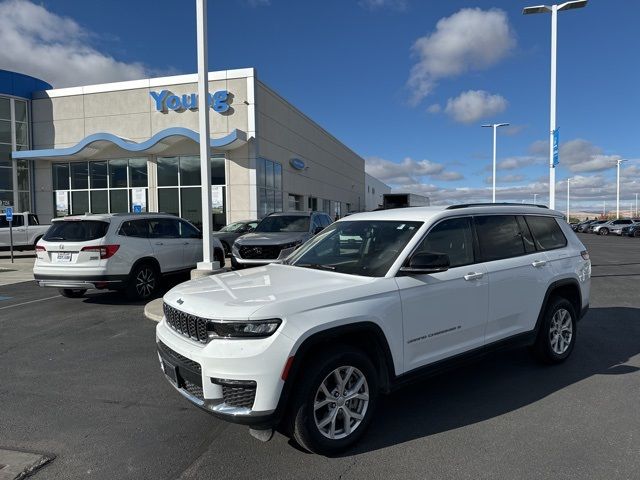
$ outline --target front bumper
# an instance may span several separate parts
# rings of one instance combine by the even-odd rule
[[[194,405],[226,421],[248,425],[258,429],[273,428],[279,421],[278,407],[284,383],[280,377],[294,342],[278,332],[266,339],[242,340],[213,340],[206,345],[190,340],[171,329],[164,319],[157,325],[156,336],[158,355],[165,378],[179,393]],[[252,394],[252,400],[246,400]]]

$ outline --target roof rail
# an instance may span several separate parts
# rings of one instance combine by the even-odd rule
[[[502,206],[521,206],[536,207],[546,209],[548,209],[548,207],[544,205],[536,204],[523,203],[507,202],[503,202],[501,203],[475,203],[452,205],[447,207],[446,210],[450,210],[457,209],[475,207]]]

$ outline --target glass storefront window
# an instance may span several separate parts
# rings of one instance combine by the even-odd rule
[[[225,185],[226,181],[225,170],[225,157],[211,157],[211,185]]]
[[[201,193],[201,188],[181,188],[181,204],[182,212],[181,216],[189,221],[200,229],[202,226]]]
[[[133,158],[129,160],[129,176],[130,174],[129,185],[131,187],[148,187],[147,168],[147,158]]]
[[[15,123],[16,131],[16,144],[23,145],[29,145],[29,138],[28,123],[17,122]]]
[[[10,191],[0,191],[0,206],[9,206],[13,205],[13,193]]]
[[[273,162],[267,160],[265,163],[265,177],[266,181],[265,186],[268,188],[273,189],[274,187],[274,171]]]
[[[19,199],[18,209],[23,212],[32,210],[31,209],[30,204],[30,195],[28,191],[22,191],[18,193],[18,201]]]
[[[127,169],[128,159],[117,159],[115,160],[109,160],[108,164],[109,166],[109,188],[127,188]],[[124,211],[127,212],[126,208]]]
[[[25,160],[19,160],[15,163],[17,163],[17,172],[18,186],[18,190],[25,191],[29,191],[29,163]]]
[[[129,211],[128,204],[128,199],[127,188],[122,190],[109,190],[110,200],[110,207],[111,213],[125,213]]]
[[[0,98],[0,119],[5,120],[10,120],[11,118],[10,107],[10,99],[8,98]]]
[[[200,162],[199,157],[180,157],[180,183],[182,186],[189,185],[200,185]]]
[[[90,170],[90,181],[92,189],[107,188],[107,178],[108,170],[106,161],[93,161],[89,162]]]
[[[15,118],[15,122],[22,122],[26,123],[28,121],[27,114],[27,103],[23,101],[18,100],[14,100]]]
[[[282,166],[278,163],[274,163],[274,188],[277,190],[282,190]]]
[[[179,216],[180,212],[178,188],[162,188],[158,190],[158,211],[160,212],[167,213]]]
[[[7,167],[11,168],[12,166],[11,153],[11,145],[4,145],[0,144],[0,167]]]
[[[89,212],[89,191],[72,191],[72,215],[81,215],[85,213]]]
[[[7,120],[0,120],[0,143],[8,144],[12,144],[11,127],[11,122]]]
[[[71,189],[88,189],[88,166],[87,162],[76,162],[70,164],[71,180]]]
[[[69,190],[69,163],[55,163],[52,165],[53,173],[53,190]]]
[[[13,181],[12,168],[0,167],[0,190],[4,190],[13,191]]]
[[[108,213],[108,190],[96,190],[91,192],[91,209],[92,213]],[[106,182],[106,176],[105,179]]]
[[[164,158],[158,158],[157,163],[157,176],[158,186],[178,186],[178,165],[179,161],[177,157],[166,157]]]

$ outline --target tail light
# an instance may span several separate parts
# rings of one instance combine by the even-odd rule
[[[45,247],[40,245],[36,245],[35,250],[37,252],[41,251],[42,252],[46,251]]]
[[[581,251],[581,257],[585,260],[589,260],[590,258],[589,254],[587,250],[583,250],[585,251]]]
[[[100,254],[100,259],[107,259],[113,256],[119,249],[119,245],[105,245],[101,246],[92,246],[82,247],[81,251],[91,252],[95,252]]]

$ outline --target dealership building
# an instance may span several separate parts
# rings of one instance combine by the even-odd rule
[[[198,121],[197,75],[183,75],[68,88],[54,89],[41,80],[12,72],[0,71],[0,205],[14,205],[16,211],[33,211],[45,222],[54,217],[74,214],[115,212],[158,211],[173,213],[200,225],[202,219]],[[209,85],[212,208],[214,229],[235,220],[259,218],[273,211],[325,211],[333,216],[366,209],[364,160],[257,78],[255,69],[210,72]]]

